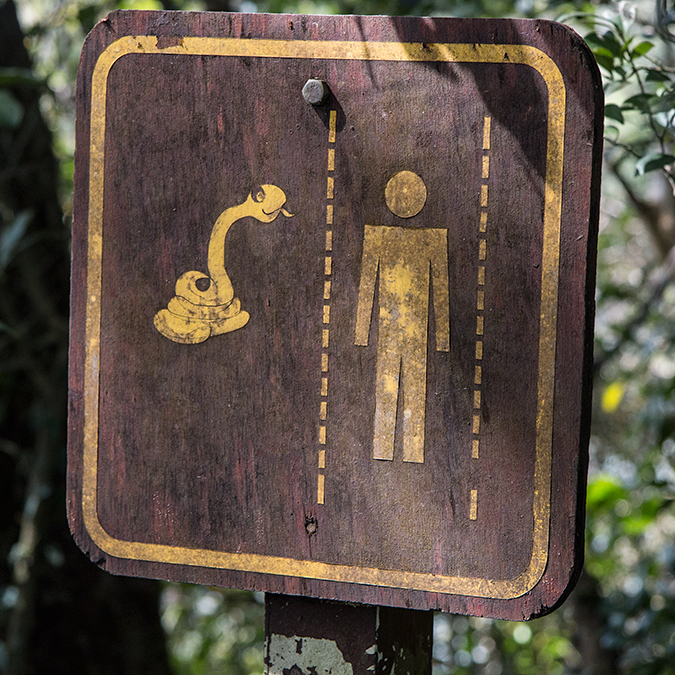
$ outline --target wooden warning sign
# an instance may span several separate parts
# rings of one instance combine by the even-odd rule
[[[98,25],[86,41],[79,72],[70,375],[69,510],[73,534],[84,551],[111,572],[371,603],[520,619],[544,612],[562,599],[581,564],[603,91],[595,65],[583,41],[562,25],[541,21],[117,12]]]

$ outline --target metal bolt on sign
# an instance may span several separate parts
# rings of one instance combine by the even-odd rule
[[[325,103],[328,97],[329,91],[327,83],[322,80],[316,79],[308,79],[303,87],[302,92],[303,97],[306,103],[315,106]]]

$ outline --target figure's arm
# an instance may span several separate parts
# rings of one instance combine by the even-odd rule
[[[431,251],[431,260],[435,322],[436,347],[437,351],[449,351],[450,334],[449,329],[449,295],[447,230],[435,230],[435,235]]]
[[[355,344],[361,346],[367,346],[370,329],[375,287],[382,241],[381,228],[367,225],[365,227],[360,281],[358,297],[356,325],[355,332]]]

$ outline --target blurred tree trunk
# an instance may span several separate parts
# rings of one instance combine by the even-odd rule
[[[614,649],[603,646],[603,636],[606,630],[607,617],[602,614],[603,605],[597,580],[584,571],[569,599],[573,609],[574,620],[577,627],[574,637],[574,643],[581,657],[585,673],[592,675],[614,675],[619,672],[619,655]]]
[[[0,1],[0,671],[15,675],[39,673],[136,674],[150,675],[170,672],[158,609],[159,586],[155,582],[115,578],[99,570],[80,553],[69,535],[65,512],[65,430],[66,426],[69,267],[68,227],[64,224],[58,196],[58,165],[53,152],[51,134],[41,115],[39,101],[45,90],[33,75],[13,1]]]

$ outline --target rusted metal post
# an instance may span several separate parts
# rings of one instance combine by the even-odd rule
[[[266,594],[265,605],[265,675],[387,675],[392,674],[429,675],[431,671],[433,613],[426,611],[343,603],[294,596]]]

